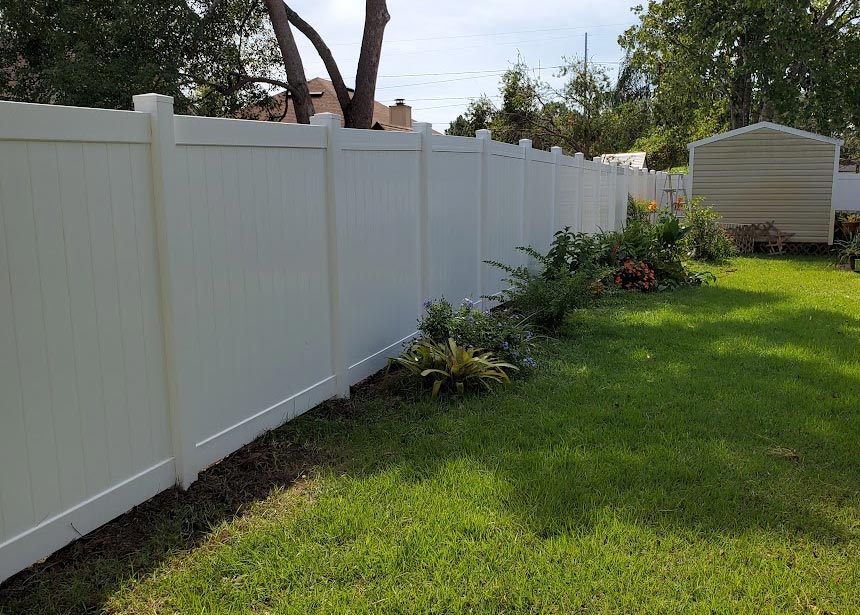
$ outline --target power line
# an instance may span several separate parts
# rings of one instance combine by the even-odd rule
[[[375,88],[378,90],[400,88],[410,87],[467,80],[472,79],[478,79],[497,76],[506,73],[508,69],[496,71],[477,71],[483,74],[475,74],[474,72],[462,71],[458,71],[447,73],[428,73],[427,76],[438,75],[469,75],[469,76],[440,80],[429,81],[414,83],[383,86]],[[593,61],[592,59],[591,64],[608,65],[615,65],[622,63],[619,61]],[[541,67],[544,69],[555,69],[562,68],[566,65],[555,65],[557,66]],[[528,70],[537,70],[536,67],[524,67]],[[420,76],[416,73],[415,76]]]
[[[415,73],[395,75],[379,75],[378,78],[400,78],[405,77],[428,76],[462,75],[477,74],[503,74],[512,68],[510,67],[503,69],[490,69],[474,71],[457,71],[445,72],[423,73]],[[568,65],[542,66],[526,66],[525,69],[534,71],[563,68]],[[621,64],[621,61],[599,61],[589,60],[593,64],[608,65]]]
[[[410,98],[408,102],[423,101],[457,100],[477,100],[483,96],[455,96],[453,97],[440,97],[418,98]],[[396,102],[397,98],[393,99],[384,99],[379,102]],[[493,99],[502,98],[498,95],[494,95],[490,96],[484,96]]]
[[[457,103],[455,104],[441,105],[437,106],[425,107],[419,107],[412,109],[415,111],[421,111],[426,110],[446,108],[457,107],[462,107],[464,103]]]
[[[470,74],[493,73],[503,72],[508,69],[485,69],[487,70],[465,71],[444,72],[428,73],[414,73],[394,75],[378,75],[378,78],[394,78],[405,77],[428,76],[439,76],[457,74]]]
[[[502,36],[516,34],[565,31],[608,27],[631,26],[636,24],[627,22],[623,23],[601,24],[590,25],[540,29],[524,30],[501,32],[491,32],[459,35],[439,36],[409,39],[398,39],[383,41],[386,43],[398,43],[419,42],[465,38],[470,38],[494,36]],[[350,46],[361,45],[361,41],[350,42],[332,43],[328,46]]]
[[[429,81],[407,84],[402,84],[379,87],[375,88],[378,90],[411,87],[434,84],[468,80],[473,79],[478,79],[497,76],[502,73],[498,73],[496,74],[490,74],[478,76],[474,75],[471,75],[467,77],[462,77],[449,79]]]

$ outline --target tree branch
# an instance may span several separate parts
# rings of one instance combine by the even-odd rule
[[[351,105],[351,98],[337,64],[329,48],[317,31],[284,2],[289,22],[312,43],[325,66],[332,82],[340,106],[345,116]]]
[[[288,83],[292,86],[293,99],[297,123],[308,124],[314,111],[300,54],[291,30],[286,7],[282,0],[264,0],[267,8],[284,63]]]
[[[355,91],[350,108],[350,113],[345,119],[346,126],[357,128],[371,128],[376,85],[384,32],[385,27],[390,19],[385,0],[366,0],[366,12],[365,23],[355,82]]]

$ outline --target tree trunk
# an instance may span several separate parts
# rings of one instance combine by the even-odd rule
[[[304,124],[310,124],[310,117],[314,114],[314,110],[301,58],[294,38],[291,29],[286,8],[282,0],[264,0],[282,56],[290,89],[285,95],[285,106],[288,102],[288,94],[292,96],[297,123]]]
[[[353,128],[370,128],[372,124],[377,76],[380,59],[385,26],[390,19],[385,0],[366,0],[366,16],[363,36],[356,76],[355,91],[348,110],[345,114],[345,126]]]

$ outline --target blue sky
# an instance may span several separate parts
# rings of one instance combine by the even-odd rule
[[[636,21],[631,9],[639,2],[627,0],[592,0],[588,1],[536,0],[529,2],[518,0],[388,0],[391,20],[387,26],[377,89],[377,99],[389,105],[396,98],[403,98],[413,106],[413,118],[434,123],[434,128],[441,131],[468,106],[470,97],[497,93],[499,76],[520,54],[526,63],[551,82],[553,73],[564,57],[583,57],[584,33],[588,32],[590,61],[603,62],[613,78],[622,53],[617,44],[617,36]],[[292,7],[319,31],[332,50],[350,87],[354,77],[364,20],[364,3],[359,0],[304,0],[291,3]],[[309,42],[296,32],[308,78],[328,75]]]

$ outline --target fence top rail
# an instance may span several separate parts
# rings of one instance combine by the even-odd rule
[[[0,140],[41,141],[60,141],[102,143],[149,143],[151,138],[150,119],[148,114],[131,111],[85,108],[4,101],[0,101]]]
[[[479,139],[472,137],[445,135],[434,135],[431,140],[433,151],[440,152],[451,152],[480,153],[482,150],[483,141]]]
[[[421,134],[417,132],[392,132],[376,130],[358,129],[336,128],[337,135],[336,140],[339,147],[345,150],[407,151],[421,151]]]
[[[277,147],[286,148],[325,148],[327,139],[325,127],[251,120],[189,116],[177,115],[174,119],[175,134],[177,145],[195,146]]]
[[[530,154],[531,160],[541,163],[553,163],[555,159],[554,155],[550,152],[543,150],[533,149]]]
[[[524,158],[524,148],[518,145],[503,142],[493,141],[490,142],[490,154],[506,157],[517,158],[521,159]]]

